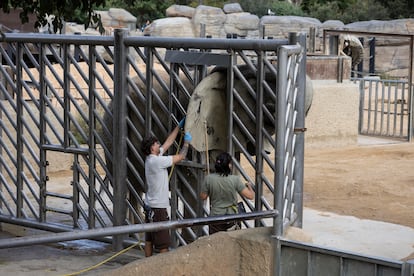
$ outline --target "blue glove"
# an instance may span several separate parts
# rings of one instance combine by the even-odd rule
[[[185,124],[186,117],[184,117],[179,123],[178,127],[181,129],[183,129]]]
[[[192,137],[190,133],[188,132],[186,132],[184,136],[184,142],[190,143],[192,141]]]

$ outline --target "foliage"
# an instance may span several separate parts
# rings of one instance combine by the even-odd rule
[[[47,18],[50,14],[56,16],[52,22],[54,31],[61,30],[63,27],[63,21],[71,21],[75,18],[82,18],[84,24],[87,28],[91,23],[96,24],[101,32],[104,32],[99,15],[94,12],[94,8],[105,5],[105,0],[72,0],[68,1],[52,0],[27,1],[23,0],[0,0],[2,10],[7,13],[9,12],[11,8],[21,8],[20,18],[22,23],[28,23],[28,14],[35,14],[37,17],[37,22],[35,22],[35,27],[39,27],[48,24]],[[85,16],[80,16],[81,13]]]
[[[174,4],[174,1],[170,0],[166,1],[160,0],[126,0],[128,1],[122,0],[107,0],[107,6],[110,7],[122,8],[126,10],[130,13],[137,18],[137,24],[140,25],[144,24],[148,20],[152,21],[156,19],[163,18],[166,16],[165,12],[168,7]]]
[[[307,2],[303,8],[306,9],[308,16],[319,19],[322,22],[329,20],[339,20],[346,24],[353,22],[371,20],[384,20],[389,19],[388,12],[386,8],[376,1],[372,0],[364,0],[362,1],[317,1]]]
[[[283,16],[287,15],[300,16],[304,16],[305,14],[299,6],[292,4],[286,1],[272,1],[274,2],[272,5],[272,11],[277,15]]]
[[[381,3],[384,7],[388,9],[390,18],[398,19],[401,18],[411,18],[414,12],[414,1],[412,0],[377,0],[377,2]]]
[[[239,3],[244,11],[246,11],[256,15],[259,17],[261,17],[265,15],[267,15],[268,8],[271,8],[274,1],[268,0],[258,0],[254,1],[248,0],[240,0]]]

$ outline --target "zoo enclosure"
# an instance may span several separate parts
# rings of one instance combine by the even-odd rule
[[[183,39],[140,37],[127,37],[125,31],[117,30],[113,37],[6,34],[0,48],[2,60],[0,86],[2,97],[0,102],[1,118],[1,210],[0,221],[56,232],[102,228],[144,222],[138,211],[143,204],[141,191],[145,185],[140,169],[145,161],[135,146],[145,134],[157,133],[162,139],[186,113],[184,102],[188,101],[192,91],[206,74],[209,66],[218,65],[226,67],[228,78],[226,93],[230,104],[238,104],[249,117],[249,121],[241,121],[236,112],[229,112],[228,151],[240,157],[234,160],[235,168],[245,180],[254,183],[256,194],[254,202],[245,202],[248,211],[257,211],[279,209],[282,215],[277,218],[275,230],[280,235],[287,224],[301,224],[302,206],[304,111],[304,57],[300,45],[287,46],[288,40]],[[207,161],[204,154],[193,151],[190,158],[175,168],[171,178],[171,220],[204,217],[208,212],[198,199],[200,184],[206,171]],[[73,173],[64,190],[53,181],[52,168],[62,155],[71,155],[70,169]],[[177,246],[190,242],[207,231],[201,227],[188,227],[175,231],[173,236]],[[234,87],[235,76],[257,103],[255,108],[246,105]],[[198,63],[188,59],[184,62],[166,62],[167,53],[178,52],[199,57]],[[246,81],[238,68],[241,64],[249,67],[259,81],[254,86]],[[257,146],[254,159],[235,134],[236,127],[243,137]],[[278,103],[278,113],[261,104],[264,96]],[[243,221],[245,227],[264,226],[269,223],[262,219]],[[279,48],[283,48],[281,61],[276,69],[272,62],[279,52]],[[118,247],[128,239],[125,235],[118,235],[113,242]],[[270,132],[262,127],[264,119],[273,123],[274,128]],[[279,82],[268,82],[264,76],[265,71],[270,72]],[[263,149],[264,142],[272,146],[270,153]],[[248,124],[256,126],[252,133],[244,126]],[[284,91],[279,101],[275,91]],[[115,127],[112,132],[105,115]],[[104,142],[108,136],[113,148]],[[296,35],[292,36],[292,43],[296,44]],[[172,152],[180,145],[178,140]]]
[[[414,35],[404,34],[353,31],[347,30],[324,30],[323,39],[324,53],[339,54],[340,42],[340,36],[349,35],[357,36],[366,50],[362,62],[353,68],[351,79],[359,83],[360,87],[359,121],[358,128],[359,134],[399,139],[411,141],[414,134],[413,131],[414,124],[412,111],[414,104],[412,95],[413,93],[413,67]],[[393,47],[392,52],[389,54],[383,50],[386,47]],[[378,63],[388,63],[388,66],[385,65],[379,66]],[[390,58],[395,58],[391,62]]]
[[[3,64],[0,68],[2,99],[0,103],[1,117],[1,155],[0,194],[1,208],[0,221],[59,233],[42,238],[32,237],[18,241],[11,239],[0,245],[31,244],[83,238],[97,238],[109,235],[118,236],[157,228],[148,224],[116,226],[131,223],[125,214],[131,213],[134,218],[140,218],[126,193],[130,193],[142,204],[139,193],[131,185],[140,174],[128,174],[127,168],[135,170],[125,151],[137,153],[132,145],[135,131],[131,126],[131,111],[136,112],[131,96],[138,92],[149,106],[139,116],[147,132],[158,126],[165,134],[175,126],[185,111],[176,99],[189,96],[179,74],[190,80],[193,88],[205,74],[205,64],[166,63],[162,51],[179,50],[185,53],[215,50],[226,54],[231,63],[231,74],[239,74],[235,65],[242,62],[257,69],[259,99],[260,93],[268,93],[276,99],[271,90],[273,83],[267,83],[262,77],[263,68],[274,68],[266,57],[269,51],[273,59],[280,46],[277,71],[271,70],[274,74],[287,79],[277,83],[279,91],[286,91],[279,95],[277,116],[264,108],[251,119],[258,120],[263,116],[278,118],[276,138],[258,126],[256,136],[249,134],[249,138],[258,143],[261,139],[270,141],[277,154],[277,158],[259,147],[255,157],[240,162],[235,158],[235,166],[243,177],[250,178],[255,183],[256,197],[254,203],[247,203],[248,208],[256,210],[277,208],[281,213],[274,224],[276,262],[274,274],[281,275],[292,270],[297,261],[308,260],[307,272],[319,271],[319,260],[332,260],[340,272],[348,263],[341,252],[294,244],[280,239],[284,226],[291,223],[301,224],[301,194],[303,159],[303,123],[302,118],[300,74],[304,59],[298,46],[281,46],[289,43],[285,40],[277,41],[203,40],[179,40],[124,37],[125,33],[116,33],[114,38],[98,37],[7,34],[0,48]],[[188,162],[183,162],[174,172],[173,181],[186,183],[187,173],[204,176],[206,165],[201,154],[194,152]],[[68,189],[60,190],[50,169],[60,161],[59,155],[72,155],[72,178],[64,183]],[[347,255],[348,258],[373,265],[372,275],[377,275],[389,267],[394,271],[403,271],[401,275],[412,275],[412,268],[399,263]],[[113,139],[120,145],[114,153],[105,148],[102,135],[106,131],[102,112],[110,115],[118,127]],[[191,209],[180,189],[172,190],[172,214],[179,219],[170,223],[179,222],[184,215],[185,208]],[[265,225],[264,216],[249,215],[245,216],[245,226]],[[201,222],[190,218],[180,225],[190,233],[200,233],[193,226]],[[159,105],[168,116],[166,121],[151,110],[151,103]],[[244,152],[236,137],[231,136],[232,152]],[[115,161],[112,174],[105,165],[105,157],[107,153]],[[177,242],[186,243],[185,232],[176,230],[174,234]],[[166,106],[158,96],[162,90],[170,96]],[[138,77],[149,89],[141,90],[132,76]],[[121,105],[108,110],[108,103],[111,99]],[[264,174],[265,165],[272,169],[272,176]],[[236,114],[229,114],[229,119],[239,124]],[[167,82],[159,73],[160,68],[166,72]],[[256,169],[252,177],[245,166]],[[154,59],[161,65],[156,71]],[[127,183],[119,188],[115,182]],[[66,209],[59,207],[64,200]],[[321,251],[328,254],[321,259]],[[139,66],[146,62],[145,70]],[[126,86],[133,90],[126,93]],[[123,240],[113,242],[119,245]],[[275,176],[275,171],[283,172]],[[169,224],[163,227],[174,228]],[[86,107],[79,103],[86,102]],[[304,252],[296,248],[304,248]]]

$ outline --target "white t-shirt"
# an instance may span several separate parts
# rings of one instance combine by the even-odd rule
[[[173,162],[173,156],[162,156],[164,151],[161,147],[159,156],[151,154],[146,157],[145,166],[145,173],[148,189],[146,195],[146,204],[153,208],[170,208],[169,197],[169,185],[168,168],[172,166]]]

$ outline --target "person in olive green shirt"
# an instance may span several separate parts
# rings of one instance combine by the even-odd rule
[[[210,216],[228,215],[237,213],[237,208],[238,194],[248,199],[252,200],[254,197],[254,192],[250,184],[244,184],[239,176],[235,175],[231,175],[232,167],[232,157],[226,152],[222,152],[217,158],[215,164],[215,172],[206,176],[202,185],[200,197],[203,201],[210,197]],[[234,226],[234,223],[223,223],[221,224],[213,224],[209,226],[209,235],[219,231],[225,231]]]

